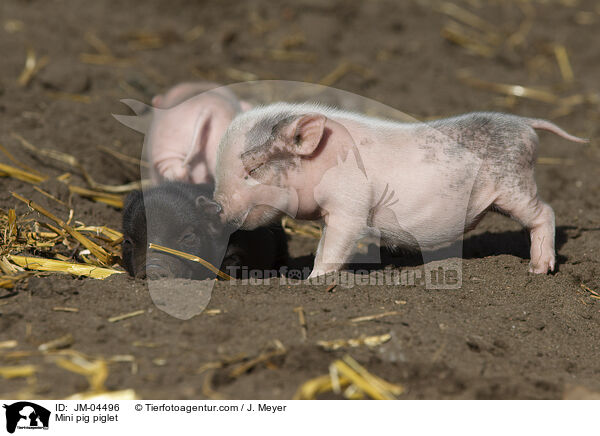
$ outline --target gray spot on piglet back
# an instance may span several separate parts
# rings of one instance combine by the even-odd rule
[[[427,125],[437,130],[452,139],[458,149],[463,148],[475,154],[481,159],[499,164],[532,152],[530,141],[537,138],[535,133],[523,118],[513,115],[494,113],[479,112],[431,122]],[[447,150],[452,153],[459,150]]]
[[[425,148],[427,158],[451,161],[468,156],[463,153],[468,152],[481,160],[482,166],[478,176],[494,183],[497,187],[507,191],[515,192],[532,190],[531,183],[538,139],[535,132],[524,118],[507,114],[483,112],[478,112],[451,118],[429,122],[427,126],[436,130],[451,140],[444,146],[439,139],[432,135],[431,141],[427,141]],[[442,153],[436,153],[432,150],[442,147]],[[482,182],[475,182],[478,187]]]

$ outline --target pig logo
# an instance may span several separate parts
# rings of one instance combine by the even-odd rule
[[[21,401],[8,405],[4,404],[6,419],[6,426],[7,432],[11,434],[15,432],[16,429],[48,429],[51,412],[45,408],[34,403],[25,401]]]

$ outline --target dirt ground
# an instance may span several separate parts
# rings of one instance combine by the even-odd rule
[[[330,363],[348,353],[372,373],[405,387],[405,399],[560,399],[574,385],[600,392],[600,300],[580,285],[600,292],[600,150],[597,139],[600,130],[599,81],[600,10],[595,1],[467,1],[460,3],[413,1],[324,2],[313,0],[272,2],[264,0],[195,2],[178,0],[137,2],[3,1],[0,7],[0,143],[19,160],[54,177],[74,169],[25,150],[10,133],[17,132],[33,144],[74,154],[98,182],[117,185],[139,180],[139,168],[105,153],[99,145],[139,158],[143,137],[116,122],[110,113],[128,113],[119,99],[134,98],[149,102],[152,95],[180,81],[206,79],[229,83],[253,79],[278,79],[319,82],[346,60],[358,66],[332,81],[333,86],[369,97],[422,119],[479,110],[495,110],[551,119],[573,134],[593,138],[589,146],[570,143],[548,133],[541,133],[537,178],[540,194],[556,210],[558,271],[548,276],[528,274],[528,236],[515,221],[491,213],[464,240],[463,287],[457,290],[426,290],[423,285],[338,287],[331,293],[323,286],[265,284],[252,286],[217,283],[207,313],[184,322],[155,308],[145,283],[122,274],[99,280],[58,275],[40,275],[18,283],[13,290],[0,289],[0,342],[17,340],[17,347],[0,349],[0,366],[36,364],[35,376],[0,381],[0,397],[62,398],[87,389],[87,380],[33,351],[41,344],[71,333],[73,349],[102,360],[125,354],[133,357],[110,362],[106,389],[133,389],[142,398],[193,399],[219,396],[237,399],[289,399],[306,380],[327,373]],[[229,375],[230,368],[198,373],[203,364],[244,353],[253,357],[278,339],[287,351],[235,378]],[[0,209],[26,213],[27,207],[9,194],[13,191],[38,202],[66,220],[68,211],[19,180],[0,178]],[[70,197],[77,221],[120,229],[120,210],[76,195]],[[551,96],[572,97],[572,106],[559,105],[554,97],[508,98],[499,90],[481,89],[459,77],[466,72],[479,80],[545,88]],[[381,346],[324,351],[315,342],[391,333],[391,339]],[[451,44],[442,29],[452,21],[482,37],[474,39],[485,47],[497,46],[493,53],[482,52],[478,45]],[[17,84],[29,47],[49,61],[24,87]],[[318,241],[295,235],[289,242],[292,259],[310,259]],[[84,36],[91,31],[121,62],[94,64],[81,53],[99,54],[102,47]],[[566,47],[573,75],[558,66],[554,43]],[[39,186],[63,199],[69,199],[57,181],[46,181]],[[108,317],[144,309],[144,315],[109,324]],[[307,339],[303,340],[296,311],[301,305],[306,313]],[[351,318],[396,311],[397,314],[359,323],[350,322]],[[479,21],[453,13],[452,3],[485,20]],[[399,268],[423,269],[418,259],[407,259]],[[54,311],[57,306],[77,307],[78,312]],[[82,187],[86,183],[75,173],[74,179]],[[0,162],[11,164],[3,154]]]

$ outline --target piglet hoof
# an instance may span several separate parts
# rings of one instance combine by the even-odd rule
[[[553,255],[547,259],[539,259],[536,263],[530,262],[529,268],[529,272],[536,274],[545,274],[549,272],[553,272],[555,268],[555,259]]]
[[[307,281],[309,281],[313,279],[319,278],[323,279],[323,276],[333,274],[338,270],[336,269],[313,269],[313,270],[307,279]]]
[[[309,276],[308,275],[307,281],[309,281],[325,274],[326,274],[326,271],[317,270],[313,270]]]

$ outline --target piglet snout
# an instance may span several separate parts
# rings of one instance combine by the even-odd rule
[[[170,271],[164,267],[156,265],[151,265],[146,268],[146,278],[150,280],[156,280],[173,277]]]

